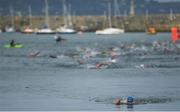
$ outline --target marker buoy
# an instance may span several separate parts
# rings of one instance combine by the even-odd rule
[[[172,33],[171,38],[173,43],[176,43],[178,39],[179,35],[178,36],[178,31],[176,27],[172,27],[171,30],[171,35]]]

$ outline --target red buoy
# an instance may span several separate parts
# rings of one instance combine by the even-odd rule
[[[179,36],[178,35],[178,31],[176,27],[172,27],[171,30],[172,35],[171,36],[172,42],[175,43],[177,42]]]

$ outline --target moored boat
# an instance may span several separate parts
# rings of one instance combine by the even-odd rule
[[[148,27],[146,31],[147,34],[149,35],[153,35],[157,34],[157,32],[155,28],[153,27]]]
[[[36,34],[55,34],[56,32],[54,30],[50,29],[49,25],[50,27],[49,22],[49,15],[48,11],[49,7],[48,4],[48,0],[45,0],[45,26],[44,26],[41,28],[36,30]]]
[[[6,27],[5,30],[5,32],[10,33],[16,32],[14,31],[16,30],[12,27]]]
[[[108,7],[108,14],[109,12],[108,19],[109,27],[108,27],[103,30],[98,30],[94,33],[99,35],[102,34],[120,34],[125,32],[125,30],[123,29],[117,28],[113,28],[112,26],[111,13],[111,5],[109,2]]]
[[[120,34],[125,32],[124,29],[112,28],[107,28],[103,30],[98,30],[94,33],[101,35],[99,34]]]
[[[69,4],[69,7],[67,7],[65,1],[63,1],[63,7],[62,5],[63,9],[63,17],[64,25],[59,27],[59,28],[56,29],[56,32],[60,34],[74,34],[78,32],[73,28],[73,25],[71,15],[71,8]]]
[[[22,33],[29,34],[34,33],[34,29],[27,27],[23,29]]]
[[[41,28],[40,30],[39,28],[36,32],[36,34],[55,34],[56,32],[51,29],[47,28]]]
[[[77,31],[71,28],[69,28],[65,26],[64,26],[62,27],[61,27],[57,29],[56,28],[57,33],[62,34],[75,34],[76,32]]]

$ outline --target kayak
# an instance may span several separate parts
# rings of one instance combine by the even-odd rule
[[[6,48],[22,48],[24,46],[21,44],[17,44],[13,46],[12,46],[9,44],[3,46]]]

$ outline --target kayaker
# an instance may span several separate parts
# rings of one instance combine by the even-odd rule
[[[12,39],[10,43],[10,46],[13,47],[16,45],[14,40]]]

